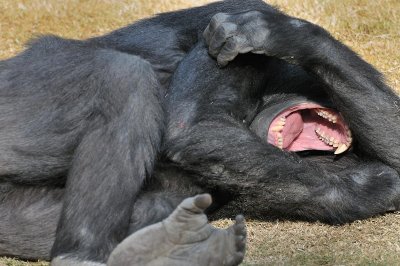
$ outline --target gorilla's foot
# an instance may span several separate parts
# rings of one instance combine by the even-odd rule
[[[108,262],[109,266],[143,265],[186,266],[226,265],[231,266],[240,264],[243,259],[245,250],[246,232],[244,220],[243,216],[237,216],[235,224],[227,229],[218,229],[209,224],[204,211],[211,203],[211,196],[207,194],[203,194],[185,200],[179,205],[171,215],[162,222],[149,226],[138,231],[123,241],[112,253]]]

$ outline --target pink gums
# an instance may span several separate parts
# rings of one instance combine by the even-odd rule
[[[327,144],[320,139],[316,132],[318,128],[328,136],[332,137],[340,143],[347,143],[351,142],[348,135],[348,127],[340,114],[335,110],[313,103],[303,103],[291,107],[280,113],[272,122],[268,131],[268,143],[279,147],[278,140],[280,136],[283,138],[283,142],[282,149],[295,152],[309,150],[333,151],[337,149],[337,148]],[[333,123],[326,119],[318,115],[318,111],[325,111],[336,116],[336,123]],[[279,132],[271,130],[282,122],[281,118],[285,118],[285,124],[283,129]]]

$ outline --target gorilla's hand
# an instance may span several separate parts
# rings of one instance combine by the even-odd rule
[[[250,52],[270,56],[274,56],[296,64],[299,62],[300,58],[304,59],[309,55],[313,54],[313,50],[320,44],[314,37],[327,34],[323,29],[309,22],[288,16],[272,8],[270,11],[249,11],[235,14],[219,13],[214,16],[204,32],[203,35],[208,46],[210,55],[216,58],[220,66],[225,66],[231,61],[240,53],[246,53]]]

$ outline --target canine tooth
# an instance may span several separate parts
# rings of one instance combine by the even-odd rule
[[[348,146],[345,144],[340,144],[339,146],[334,153],[336,155],[343,153],[348,149]]]
[[[278,126],[280,125],[276,126],[275,126],[270,129],[275,132],[279,132],[283,130],[284,126]]]

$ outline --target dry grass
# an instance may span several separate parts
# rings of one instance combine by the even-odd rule
[[[318,224],[284,222],[268,223],[253,221],[248,223],[249,235],[249,250],[245,264],[250,265],[264,265],[268,264],[293,265],[400,265],[400,214],[391,214],[367,220],[340,227],[335,227]],[[146,0],[68,0],[0,0],[0,58],[5,58],[14,54],[21,50],[24,44],[31,36],[41,33],[51,33],[73,38],[83,38],[101,34],[152,14],[197,5],[212,1],[180,0]],[[270,2],[279,6],[290,14],[307,19],[326,28],[336,37],[351,47],[385,74],[389,82],[398,93],[400,90],[400,1],[396,0],[271,0]],[[45,263],[33,264],[4,258],[0,260],[0,265],[46,265]],[[226,225],[229,221],[222,220],[215,223],[220,226]]]

